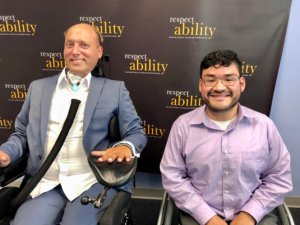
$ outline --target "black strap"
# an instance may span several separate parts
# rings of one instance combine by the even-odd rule
[[[72,99],[68,114],[61,131],[50,153],[41,167],[35,176],[28,182],[17,196],[12,200],[11,205],[12,209],[14,210],[18,208],[27,198],[34,188],[42,178],[58,154],[65,140],[72,125],[78,109],[80,102],[80,100],[74,99]]]

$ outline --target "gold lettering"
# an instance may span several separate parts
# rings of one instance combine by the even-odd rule
[[[243,61],[242,63],[241,70],[243,71],[241,71],[243,75],[245,75],[252,76],[255,72],[258,66],[256,65],[245,64],[247,63]]]
[[[197,23],[186,24],[188,23],[183,23],[178,26],[175,27],[174,31],[174,35],[177,36],[195,36],[211,39],[214,34],[216,30],[216,27],[212,27],[206,26],[201,22],[202,23],[195,22]]]
[[[56,60],[55,57],[51,57],[50,60],[46,60],[46,68],[54,68],[56,69],[61,68],[61,69],[65,67],[66,65],[65,61],[62,59]]]
[[[23,91],[18,88],[17,88],[13,91],[11,91],[11,93],[10,98],[16,100],[24,100],[27,95],[27,92],[25,91]]]
[[[134,62],[130,62],[129,67],[130,70],[133,71],[137,71],[152,72],[156,72],[161,74],[164,75],[168,66],[168,64],[163,64],[159,62],[158,61],[157,63],[155,59],[149,59],[141,61],[140,59],[136,59]]]
[[[97,24],[93,21],[92,20],[91,25],[94,27],[102,34],[105,35],[116,35],[119,39],[123,33],[125,26],[121,26],[119,25],[113,24],[109,21],[101,21],[96,25]]]
[[[171,103],[170,101],[171,106],[188,107],[197,107],[201,106],[201,98],[192,95],[188,96],[183,96],[179,95],[171,99]]]
[[[144,130],[145,134],[151,137],[153,137],[162,138],[165,132],[165,129],[156,127],[152,124],[146,123],[146,121],[145,121],[141,124],[144,126]]]
[[[2,128],[11,129],[13,122],[12,120],[2,119],[0,116],[0,128]]]
[[[36,30],[37,26],[36,24],[31,24],[22,20],[8,21],[8,20],[3,23],[0,24],[0,32],[17,33],[30,33],[33,35],[35,35]]]

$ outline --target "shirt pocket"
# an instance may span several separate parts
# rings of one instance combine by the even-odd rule
[[[263,174],[267,167],[268,159],[268,150],[265,148],[254,148],[246,151],[242,151],[242,176],[245,182],[249,182],[249,184],[254,182],[260,180],[262,174]]]

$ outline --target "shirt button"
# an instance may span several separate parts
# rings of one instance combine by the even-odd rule
[[[230,192],[227,190],[224,191],[226,195],[227,194]]]
[[[229,171],[224,171],[225,175],[229,175]]]

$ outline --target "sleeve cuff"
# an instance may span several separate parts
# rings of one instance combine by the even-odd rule
[[[202,225],[206,224],[213,216],[217,215],[210,207],[205,204],[201,204],[203,205],[198,208],[197,209],[192,215],[198,222]],[[206,213],[203,213],[204,212]]]
[[[251,200],[239,211],[243,211],[248,213],[249,214],[255,219],[257,224],[261,221],[261,220],[267,213],[265,209],[260,206],[255,200]]]
[[[126,146],[131,150],[132,154],[134,157],[138,157],[138,158],[140,157],[140,153],[136,153],[135,147],[134,146],[131,142],[127,141],[121,141],[113,145],[113,147],[120,145],[122,145]]]

